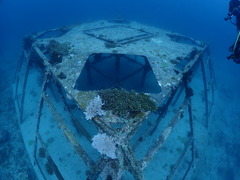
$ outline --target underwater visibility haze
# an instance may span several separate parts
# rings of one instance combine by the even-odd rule
[[[228,0],[102,0],[82,1],[74,0],[0,0],[0,151],[0,179],[37,179],[38,174],[49,174],[44,179],[54,179],[82,177],[86,179],[108,179],[127,178],[152,180],[171,179],[193,179],[234,180],[240,179],[240,113],[239,104],[240,96],[239,65],[225,58],[230,55],[229,48],[235,41],[238,33],[235,25],[223,20],[228,14]],[[73,171],[77,167],[76,176],[61,172],[58,163],[73,162],[78,158],[86,163],[73,164],[71,169],[68,163],[65,168]],[[68,140],[65,147],[66,152],[65,156],[51,156],[51,152],[62,148],[52,144],[64,144],[63,139]],[[18,87],[24,86],[23,73],[30,74],[25,91],[19,91]],[[195,159],[193,163],[184,159],[191,151],[192,142],[196,143],[191,156]],[[29,65],[29,71],[23,68],[33,56],[37,62]],[[44,168],[36,173],[30,162],[36,161],[38,167]],[[206,59],[196,67],[189,66],[199,60],[200,55]],[[41,68],[46,65],[54,75],[48,76]],[[74,119],[74,126],[67,125],[73,123],[68,120],[67,112],[72,114],[70,119]],[[68,147],[71,143],[75,153],[71,154]],[[177,90],[170,88],[182,81]],[[170,140],[166,142],[167,146],[162,146],[161,141],[165,142],[168,136]],[[30,132],[37,134],[35,139],[29,136]],[[157,57],[163,58],[164,62],[155,61]],[[192,127],[196,127],[195,138],[192,132]],[[51,59],[46,64],[43,57]],[[118,168],[123,170],[126,165],[126,173],[121,172]],[[62,110],[62,118],[56,114]],[[83,135],[75,137],[79,130]],[[180,161],[172,165],[174,158]],[[38,156],[37,160],[32,157],[34,153]],[[178,171],[182,168],[189,174]],[[36,120],[40,122],[36,124],[29,120]],[[29,102],[21,107],[22,101]],[[112,167],[117,165],[115,174]],[[178,119],[183,119],[181,123],[176,123]],[[25,49],[26,58],[21,52]],[[183,164],[192,164],[189,168]],[[192,73],[185,73],[187,68]],[[80,123],[75,119],[80,116]],[[24,125],[21,121],[30,122]],[[163,153],[155,154],[155,150]],[[193,73],[192,82],[189,78]],[[83,33],[78,38],[77,33]],[[79,106],[84,110],[78,111]],[[56,115],[49,118],[51,113]],[[78,59],[85,59],[83,63]],[[52,124],[55,118],[57,123]],[[205,125],[200,127],[197,123]],[[170,136],[172,132],[176,137]],[[206,76],[201,74],[206,71]],[[106,149],[102,146],[111,147]]]

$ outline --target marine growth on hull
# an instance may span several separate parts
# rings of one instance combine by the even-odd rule
[[[24,40],[23,52],[19,62],[14,84],[14,100],[25,145],[37,176],[41,179],[78,179],[99,180],[122,179],[151,180],[153,174],[159,180],[191,177],[193,171],[192,167],[197,166],[199,157],[206,142],[206,136],[214,95],[214,77],[207,45],[192,38],[135,22],[130,22],[118,19],[109,21],[104,20],[45,31],[28,36]]]

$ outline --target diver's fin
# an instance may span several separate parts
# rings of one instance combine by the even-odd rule
[[[235,51],[236,48],[238,43],[239,43],[238,40],[239,42],[240,33],[240,32],[239,32],[233,47],[233,51]]]

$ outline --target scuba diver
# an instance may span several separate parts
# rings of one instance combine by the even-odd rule
[[[237,27],[238,32],[240,29],[240,1],[238,0],[230,0],[229,5],[229,9],[228,7],[229,12],[226,18],[225,17],[225,21],[226,21],[230,20],[232,24],[236,25]],[[234,22],[232,21],[232,17],[234,16],[236,17],[236,21]]]
[[[237,38],[235,42],[229,49],[230,52],[232,52],[232,54],[226,58],[228,59],[232,59],[235,63],[240,64],[240,31],[240,0],[230,0],[229,5],[229,11],[227,17],[223,19],[226,21],[230,20],[231,23],[235,25],[236,25],[238,33],[238,34]],[[235,21],[232,21],[232,17],[235,16]]]

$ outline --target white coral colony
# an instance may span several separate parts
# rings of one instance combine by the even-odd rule
[[[96,149],[102,154],[104,154],[109,157],[113,159],[114,159],[118,158],[116,156],[116,144],[117,144],[114,138],[109,136],[108,137],[106,133],[100,134],[102,133],[99,133],[92,138],[93,143],[92,141],[92,146]]]
[[[102,116],[106,114],[104,110],[101,109],[101,108],[103,104],[103,103],[99,95],[97,96],[91,100],[89,104],[86,108],[86,111],[84,113],[86,117],[87,120],[89,120],[97,116]]]

